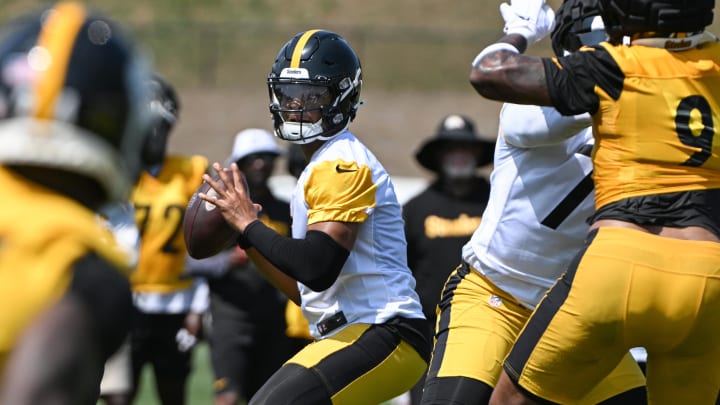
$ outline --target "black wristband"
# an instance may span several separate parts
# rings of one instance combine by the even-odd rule
[[[244,250],[246,250],[252,247],[253,246],[252,244],[245,235],[244,233],[240,233],[237,238],[236,241],[237,245]]]

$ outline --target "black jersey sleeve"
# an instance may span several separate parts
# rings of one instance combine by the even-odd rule
[[[575,115],[588,112],[592,115],[598,110],[600,102],[598,91],[604,91],[610,98],[618,99],[622,90],[624,78],[623,72],[607,50],[599,46],[594,47],[586,47],[579,51],[562,58],[544,58],[543,62],[546,75],[549,94],[555,108],[563,115]]]
[[[256,250],[281,271],[317,292],[326,290],[336,281],[350,253],[347,249],[338,243],[329,235],[321,231],[309,230],[304,239],[296,239],[282,236],[260,221],[256,219],[245,228],[244,235]]]

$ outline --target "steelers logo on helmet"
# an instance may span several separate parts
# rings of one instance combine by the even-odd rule
[[[96,181],[104,190],[109,200],[124,198],[140,173],[140,151],[145,137],[149,131],[149,115],[144,80],[149,74],[144,59],[138,55],[133,42],[120,26],[78,3],[60,2],[37,13],[24,16],[7,24],[0,33],[0,162],[4,164],[51,167],[80,174]]]
[[[281,48],[273,65],[267,81],[269,90],[270,106],[276,136],[287,141],[300,144],[310,143],[316,140],[326,140],[344,130],[355,117],[360,103],[360,92],[362,84],[361,65],[356,53],[342,37],[335,33],[323,30],[311,30],[297,34]]]

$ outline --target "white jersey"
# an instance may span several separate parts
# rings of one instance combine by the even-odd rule
[[[389,175],[377,159],[356,137],[347,130],[330,139],[315,152],[298,180],[291,199],[292,231],[294,238],[304,238],[309,224],[327,221],[352,222],[361,223],[355,244],[335,283],[325,291],[315,292],[298,282],[304,316],[309,322],[311,335],[316,338],[330,336],[343,328],[341,326],[324,334],[322,325],[331,319],[345,318],[347,324],[360,323],[379,324],[397,316],[408,318],[424,318],[418,296],[414,290],[415,281],[407,265],[407,251],[401,208]]]
[[[464,261],[529,308],[534,308],[582,247],[589,227],[586,221],[594,209],[591,174],[592,168],[590,153],[593,142],[590,116],[586,114],[574,117],[563,117],[554,108],[509,104],[505,104],[501,112],[499,135],[496,145],[494,167],[491,177],[491,196],[480,225],[463,249]]]
[[[136,267],[138,262],[139,254],[140,235],[135,218],[135,211],[133,206],[129,201],[107,204],[99,210],[99,219],[103,225],[111,230],[119,246],[127,253],[131,267]]]

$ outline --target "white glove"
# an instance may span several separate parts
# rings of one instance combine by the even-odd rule
[[[181,328],[177,333],[175,338],[178,345],[178,350],[182,352],[186,352],[196,345],[198,339],[193,335],[185,328]]]
[[[545,0],[510,0],[510,4],[504,2],[500,6],[500,11],[502,16],[505,21],[504,32],[507,34],[517,34],[521,35],[527,39],[529,45],[540,40],[546,36],[552,31],[554,23],[554,12],[551,7],[545,4]]]

